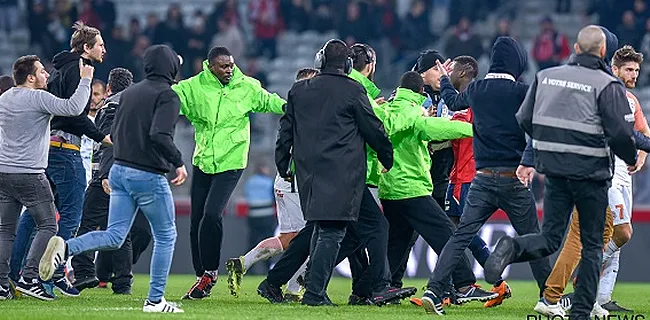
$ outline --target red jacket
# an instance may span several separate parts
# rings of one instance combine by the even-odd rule
[[[452,148],[454,155],[454,164],[450,176],[450,184],[454,184],[459,185],[465,183],[470,183],[473,179],[476,173],[476,167],[474,158],[473,143],[472,138],[462,138],[464,139],[452,140]],[[465,121],[463,122],[473,123],[473,114],[470,108],[461,111],[455,112],[451,120]]]

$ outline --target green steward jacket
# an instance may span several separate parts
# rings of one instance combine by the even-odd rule
[[[179,96],[181,103],[181,112],[191,123],[195,129],[195,136],[196,144],[192,163],[205,173],[214,174],[231,170],[243,169],[247,166],[250,141],[250,129],[249,112],[270,112],[283,115],[283,107],[286,102],[276,94],[271,94],[263,88],[258,80],[243,74],[239,68],[235,66],[231,80],[227,85],[223,85],[209,69],[207,59],[203,64],[203,71],[188,79],[182,81],[171,87]]]
[[[384,116],[383,111],[375,101],[375,100],[379,95],[381,91],[374,83],[358,71],[353,68],[349,76],[349,77],[360,83],[367,91],[368,98],[375,114],[383,123]],[[374,186],[378,186],[379,182],[380,166],[379,162],[377,158],[376,152],[367,145],[366,144],[367,160],[367,165],[366,184]]]
[[[425,96],[408,89],[398,88],[395,99],[390,103],[379,106],[385,111],[387,116],[383,121],[387,133],[393,145],[394,153],[394,165],[391,170],[380,175],[379,186],[379,198],[387,200],[402,200],[431,195],[433,190],[433,186],[430,173],[431,161],[427,148],[427,141],[441,141],[472,137],[473,133],[471,124],[459,121],[452,121],[445,118],[433,117],[424,117],[422,104],[425,100]]]

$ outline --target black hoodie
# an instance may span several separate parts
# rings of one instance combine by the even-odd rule
[[[54,70],[52,71],[48,80],[48,91],[59,98],[66,99],[70,98],[77,88],[80,81],[79,60],[82,56],[72,52],[64,51],[54,56],[53,60]],[[91,120],[87,117],[90,106],[91,99],[89,98],[86,108],[81,115],[73,117],[65,117],[55,116],[51,121],[51,130],[60,130],[74,135],[79,137],[85,135],[97,142],[101,142],[104,139],[105,135],[99,131]],[[92,65],[90,60],[84,59],[85,63]]]
[[[450,110],[455,111],[466,109],[471,106],[474,116],[473,128],[474,132],[473,147],[477,169],[492,167],[509,167],[516,168],[519,164],[526,145],[525,135],[516,120],[515,115],[524,99],[529,86],[515,81],[524,71],[527,65],[527,54],[523,47],[513,39],[509,37],[499,37],[493,45],[490,58],[491,62],[488,74],[485,79],[472,82],[464,92],[459,93],[455,90],[448,77],[441,77],[441,95]]]
[[[143,59],[145,67],[146,78],[123,91],[116,114],[112,130],[115,163],[145,171],[164,174],[183,165],[180,151],[175,146],[173,142],[174,129],[180,112],[180,101],[176,93],[170,88],[180,68],[179,60],[176,53],[169,47],[165,45],[154,45],[145,50]]]

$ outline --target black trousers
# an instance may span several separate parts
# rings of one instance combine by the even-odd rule
[[[337,264],[351,255],[358,255],[357,251],[363,248],[367,249],[370,263],[367,269],[361,273],[358,283],[353,285],[353,292],[358,295],[369,297],[371,293],[380,291],[390,284],[390,274],[386,257],[388,233],[388,223],[379,209],[370,192],[366,188],[363,195],[360,211],[359,220],[348,225],[346,234],[343,240],[335,262]],[[305,227],[297,234],[279,260],[267,275],[267,280],[271,285],[279,287],[286,284],[309,256],[309,248],[315,225],[315,221],[308,221]]]
[[[505,210],[513,227],[519,235],[539,233],[539,226],[535,202],[531,191],[526,187],[515,177],[509,177],[478,174],[473,180],[469,190],[461,219],[457,229],[447,243],[439,257],[436,267],[429,280],[428,287],[438,295],[442,294],[456,265],[460,262],[466,250],[481,228],[497,209]],[[530,261],[531,270],[540,289],[540,297],[544,290],[546,281],[552,269],[548,257]],[[506,170],[512,172],[514,168]]]
[[[537,259],[551,255],[559,249],[566,231],[574,205],[580,213],[580,232],[582,247],[582,255],[581,264],[577,274],[577,283],[571,313],[573,319],[588,319],[596,298],[602,260],[603,236],[605,220],[605,213],[608,203],[608,192],[611,182],[607,180],[596,181],[590,180],[574,180],[558,177],[546,176],[544,202],[544,220],[541,234],[532,234],[514,238],[516,251],[515,262],[522,262]]]
[[[391,269],[391,287],[401,288],[403,285],[403,278],[406,271],[409,258],[409,254],[411,250],[415,244],[419,236],[418,232],[413,232],[411,239],[408,246],[407,253],[404,257],[400,265],[394,270]],[[396,256],[402,255],[401,249],[394,246],[388,246],[388,256]],[[398,249],[398,252],[394,251]],[[408,235],[404,235],[405,237]]]
[[[399,268],[409,253],[409,245],[412,239],[414,231],[421,235],[427,244],[439,255],[455,229],[454,224],[431,196],[424,196],[415,198],[400,200],[382,200],[384,213],[389,223],[389,242],[388,259],[391,272]],[[472,271],[469,259],[463,254],[460,261],[452,273],[453,283],[458,289],[475,283],[476,279]]]
[[[310,258],[305,279],[305,293],[303,297],[303,303],[315,304],[328,302],[326,291],[336,263],[336,259],[349,223],[348,221],[316,221],[315,224],[310,246]]]
[[[130,287],[132,276],[132,253],[131,240],[129,235],[127,235],[125,242],[118,250],[112,251],[106,251],[98,256],[97,265],[97,272],[95,269],[95,259],[94,252],[88,252],[73,256],[71,261],[76,279],[98,276],[101,281],[111,281],[113,284],[113,289],[118,290]],[[80,227],[77,236],[100,229],[101,230],[106,230],[108,221],[109,195],[105,193],[101,185],[92,183],[86,190],[84,201],[82,218]],[[111,277],[113,273],[115,277]]]
[[[193,266],[197,276],[201,276],[206,271],[215,271],[219,269],[223,232],[222,215],[230,197],[236,186],[244,170],[234,170],[213,174],[206,174],[194,165],[191,187],[191,216],[190,239]]]
[[[430,171],[434,188],[432,195],[434,199],[444,211],[447,205],[446,202],[446,195],[449,182],[449,178],[454,162],[454,156],[452,147],[437,150],[431,154],[432,165]]]

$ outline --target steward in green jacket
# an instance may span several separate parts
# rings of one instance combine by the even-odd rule
[[[181,100],[181,114],[187,117],[195,129],[196,144],[193,159],[193,173],[191,187],[191,226],[190,235],[193,264],[198,280],[187,293],[186,298],[201,299],[208,296],[217,278],[223,233],[222,220],[222,213],[247,164],[250,141],[250,131],[249,112],[271,112],[282,115],[285,101],[275,94],[271,94],[263,88],[258,80],[244,75],[234,63],[233,57],[226,47],[215,47],[210,50],[207,61],[203,62],[203,71],[191,78],[181,81],[172,87]]]

